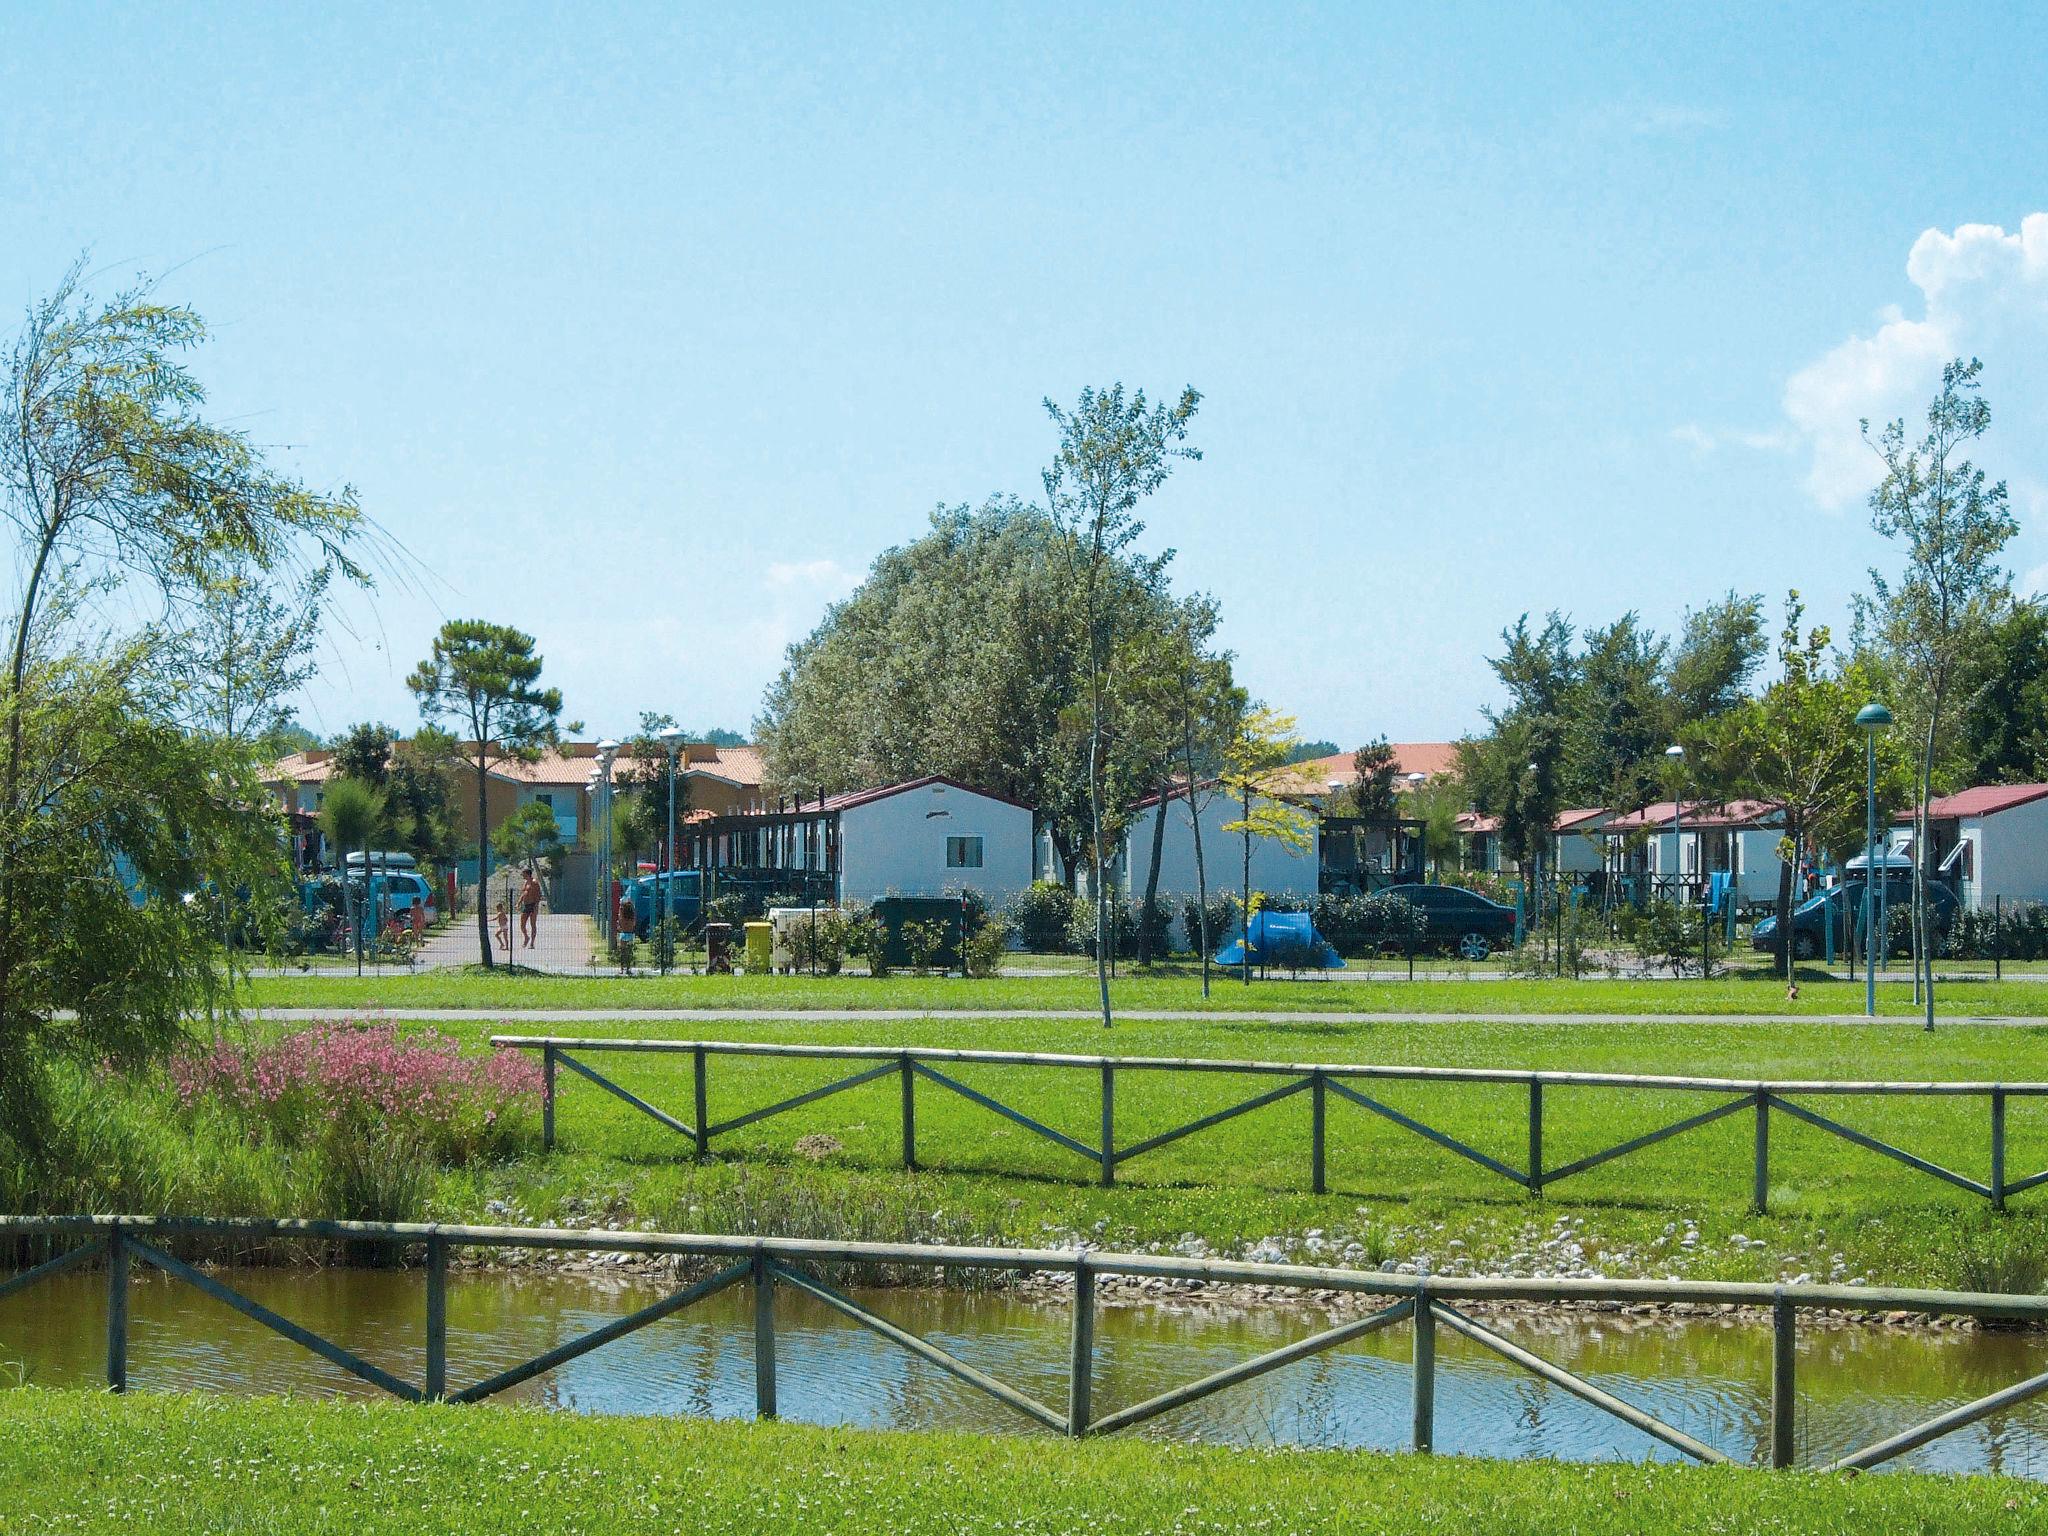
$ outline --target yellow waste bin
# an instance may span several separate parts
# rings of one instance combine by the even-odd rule
[[[772,966],[773,924],[765,920],[755,920],[744,923],[745,939],[745,969],[749,974],[762,975],[768,974]]]

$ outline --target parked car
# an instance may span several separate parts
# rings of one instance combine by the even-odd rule
[[[651,936],[659,919],[665,915],[673,915],[686,930],[695,927],[702,914],[702,873],[695,870],[678,870],[667,873],[641,876],[627,883],[626,889],[633,908],[635,932],[643,940]]]
[[[1516,909],[1459,886],[1429,884],[1406,884],[1389,887],[1385,894],[1405,899],[1423,919],[1426,947],[1451,951],[1468,960],[1483,960],[1494,950],[1512,947],[1517,927]]]
[[[1791,914],[1791,945],[1793,957],[1804,962],[1828,953],[1828,926],[1833,924],[1837,952],[1843,946],[1845,935],[1851,938],[1860,954],[1864,945],[1862,909],[1865,883],[1859,879],[1839,883],[1796,904]],[[1946,934],[1960,905],[1954,892],[1946,885],[1931,881],[1927,888],[1930,915],[1937,935]],[[1910,874],[1894,872],[1885,882],[1882,895],[1888,913],[1910,910],[1913,889]],[[1775,914],[1759,920],[1751,930],[1751,946],[1756,952],[1776,954],[1778,921]],[[1910,953],[1910,938],[1894,931],[1888,953],[1896,955]]]

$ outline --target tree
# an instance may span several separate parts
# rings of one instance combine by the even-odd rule
[[[454,858],[458,831],[455,773],[462,756],[461,745],[447,731],[424,725],[411,738],[394,744],[389,757],[385,784],[389,818],[397,843],[423,862],[438,863]]]
[[[341,866],[345,917],[348,924],[358,975],[363,971],[363,917],[355,909],[354,885],[347,868],[346,852],[354,851],[362,854],[365,899],[371,891],[370,845],[384,824],[385,806],[383,794],[373,785],[360,779],[338,777],[330,779],[322,798],[320,816],[323,832],[336,854],[336,863]]]
[[[330,762],[334,773],[358,780],[381,791],[389,779],[395,736],[390,727],[364,721],[352,727],[335,741]]]
[[[1872,696],[1869,675],[1853,661],[1838,671],[1829,668],[1830,631],[1823,625],[1802,634],[1804,607],[1797,591],[1788,593],[1778,651],[1781,673],[1763,694],[1686,733],[1687,744],[1704,768],[1706,777],[1732,795],[1754,798],[1779,807],[1784,821],[1777,899],[1777,964],[1788,981],[1793,973],[1791,912],[1796,899],[1795,873],[1806,850],[1817,845],[1836,852],[1862,841],[1865,745],[1854,715]]]
[[[1902,699],[1920,745],[1920,767],[1915,794],[1914,925],[1917,938],[1916,978],[1923,990],[1926,1029],[1934,1028],[1932,947],[1926,896],[1928,807],[1944,720],[1962,669],[2010,599],[2010,580],[1998,557],[2017,531],[2003,480],[1992,485],[1964,453],[1990,426],[1991,410],[1979,393],[1980,361],[1955,359],[1944,366],[1940,390],[1927,408],[1925,436],[1909,447],[1903,419],[1892,421],[1873,444],[1886,470],[1870,497],[1873,528],[1904,547],[1904,571],[1895,584],[1872,570],[1873,597],[1858,600],[1860,613],[1891,655],[1908,690]]]
[[[280,601],[268,576],[244,556],[225,560],[219,569],[200,572],[181,641],[191,725],[196,729],[235,743],[265,741],[290,724],[291,713],[285,701],[316,671],[311,655],[318,636],[323,601],[334,572],[323,563],[289,584],[289,601]]]
[[[1385,737],[1381,736],[1358,749],[1353,756],[1353,768],[1358,776],[1350,798],[1354,814],[1369,821],[1388,822],[1396,817],[1394,781],[1397,767],[1396,755]]]
[[[482,963],[492,966],[487,903],[481,895],[489,886],[491,844],[487,808],[487,787],[493,751],[507,758],[530,761],[559,740],[560,691],[537,686],[543,665],[532,637],[511,627],[477,620],[453,620],[444,624],[428,656],[406,680],[428,719],[453,719],[468,731],[474,771],[479,850],[479,893],[477,925]]]
[[[1295,719],[1263,705],[1245,712],[1227,746],[1220,777],[1223,789],[1240,803],[1241,817],[1225,824],[1222,830],[1242,835],[1242,910],[1244,917],[1244,981],[1249,985],[1252,947],[1250,923],[1253,914],[1250,872],[1253,838],[1269,838],[1298,853],[1313,846],[1315,824],[1309,815],[1280,795],[1294,740]]]
[[[1958,778],[1964,784],[2029,783],[2048,779],[2048,612],[2038,600],[2015,602],[1990,628],[1970,658],[1959,692],[1964,701],[1958,714],[1954,759]]]
[[[810,636],[791,648],[756,723],[769,792],[804,798],[938,773],[1034,805],[1069,885],[1088,841],[1085,645],[1053,522],[1042,509],[1007,498],[935,512],[922,538],[880,554],[857,591],[831,608]],[[1168,631],[1175,621],[1173,600],[1155,562],[1133,556],[1116,563],[1110,578],[1120,640]]]
[[[231,733],[195,731],[179,641],[211,575],[240,566],[258,579],[328,566],[347,581],[368,579],[347,552],[363,527],[353,494],[319,495],[271,469],[246,436],[205,419],[205,391],[186,361],[206,332],[193,310],[160,301],[146,282],[98,302],[85,291],[81,264],[29,311],[0,366],[0,508],[15,536],[16,585],[0,668],[0,1132],[33,1158],[47,1148],[47,1074],[57,1060],[130,1062],[182,1036],[188,1016],[232,1009],[233,956],[221,944],[225,897],[199,900],[200,892],[248,892],[252,912],[288,889],[282,837],[255,768],[260,749],[238,704]]]
[[[1341,750],[1336,742],[1325,739],[1310,741],[1300,741],[1292,750],[1291,757],[1293,763],[1297,763],[1339,755]]]
[[[509,865],[529,867],[546,862],[552,875],[559,872],[560,863],[565,851],[552,807],[539,801],[530,801],[520,806],[502,822],[493,837],[494,845]]]
[[[1687,610],[1680,636],[1669,655],[1664,684],[1673,727],[1713,718],[1740,704],[1768,652],[1761,595],[1741,595],[1732,591],[1698,611]],[[1656,744],[1659,753],[1667,742]]]
[[[1440,881],[1447,868],[1454,871],[1460,867],[1459,818],[1470,806],[1470,796],[1462,782],[1453,777],[1440,777],[1404,795],[1404,809],[1409,816],[1424,823],[1424,846],[1432,874]]]
[[[1067,594],[1079,619],[1084,640],[1087,728],[1086,765],[1099,995],[1104,1027],[1112,1023],[1109,995],[1109,893],[1105,879],[1107,855],[1104,809],[1105,723],[1113,683],[1112,660],[1124,607],[1116,601],[1118,565],[1145,527],[1135,514],[1140,503],[1166,482],[1175,460],[1197,460],[1201,453],[1184,442],[1201,396],[1190,386],[1173,406],[1151,404],[1142,390],[1128,397],[1119,383],[1104,391],[1085,388],[1071,413],[1047,398],[1044,405],[1058,433],[1058,450],[1041,477],[1070,586]]]

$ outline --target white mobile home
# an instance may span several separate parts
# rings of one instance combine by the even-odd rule
[[[1962,904],[1973,909],[2025,901],[2048,902],[2048,783],[1973,787],[1952,795],[1935,798],[1929,804],[1929,869],[1955,879]],[[1892,846],[1911,855],[1912,815],[1908,812],[1897,817]]]
[[[1125,846],[1126,894],[1141,896],[1148,878],[1155,828],[1164,815],[1158,892],[1164,897],[1192,896],[1197,889],[1194,837],[1195,819],[1185,792],[1177,788],[1165,798],[1153,795],[1133,805]],[[1251,838],[1251,889],[1269,894],[1313,898],[1319,891],[1318,816],[1312,811],[1303,811],[1309,841],[1299,852],[1276,838]],[[1208,889],[1217,894],[1240,891],[1244,876],[1245,841],[1242,833],[1224,831],[1225,824],[1243,819],[1243,803],[1219,791],[1203,790],[1200,811],[1201,842]],[[1254,798],[1254,808],[1268,802]]]
[[[712,873],[715,881],[780,894],[813,892],[818,898],[867,903],[885,896],[951,896],[974,890],[993,908],[1005,907],[1027,888],[1032,878],[1032,812],[1020,803],[938,776],[829,796],[811,802],[784,802],[771,810],[731,815],[692,814],[681,831],[682,865]]]
[[[1608,871],[1623,879],[1646,879],[1659,893],[1696,901],[1705,898],[1716,875],[1728,875],[1738,903],[1775,901],[1782,865],[1777,848],[1784,835],[1782,809],[1759,801],[1739,800],[1728,802],[1660,802],[1609,820],[1601,830],[1608,843]]]

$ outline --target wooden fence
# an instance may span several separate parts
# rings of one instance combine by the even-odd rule
[[[1330,1096],[1369,1111],[1538,1196],[1551,1185],[1745,1110],[1753,1116],[1752,1206],[1763,1213],[1768,1199],[1771,1113],[1793,1119],[1987,1200],[2000,1211],[2009,1197],[2048,1183],[2048,1170],[2010,1179],[2006,1175],[2006,1120],[2010,1099],[2048,1097],[2048,1083],[1756,1080],[1585,1072],[1079,1055],[1011,1051],[506,1035],[491,1037],[493,1047],[539,1051],[543,1062],[543,1140],[554,1146],[558,1068],[568,1069],[692,1141],[696,1155],[707,1156],[714,1138],[888,1076],[899,1079],[902,1165],[917,1168],[916,1087],[920,1079],[958,1095],[1095,1164],[1100,1184],[1111,1185],[1121,1164],[1214,1126],[1305,1092],[1310,1102],[1309,1188],[1327,1194],[1328,1108]],[[1976,1180],[1793,1101],[1796,1097],[1977,1098],[1985,1102],[1990,1178]],[[1565,1163],[1545,1166],[1545,1094],[1547,1087],[1698,1093],[1722,1099],[1697,1113]],[[1373,1097],[1356,1084],[1384,1081],[1446,1085],[1509,1085],[1527,1091],[1527,1162],[1520,1169]],[[1280,1083],[1231,1106],[1124,1146],[1116,1141],[1115,1092],[1118,1076],[1133,1074],[1230,1074],[1283,1079]],[[1099,1141],[1093,1147],[949,1076],[938,1064],[1021,1066],[1092,1073],[1099,1078]],[[844,1078],[715,1123],[707,1113],[710,1062],[720,1056],[869,1063]],[[580,1058],[603,1053],[689,1055],[693,1062],[694,1114],[686,1122],[608,1079]]]
[[[0,1234],[83,1239],[81,1245],[0,1282],[0,1298],[93,1259],[106,1261],[107,1385],[118,1392],[129,1386],[128,1290],[132,1262],[151,1265],[400,1400],[474,1403],[533,1378],[743,1282],[752,1287],[756,1409],[762,1419],[777,1415],[775,1292],[781,1286],[805,1294],[1056,1434],[1111,1434],[1382,1329],[1407,1324],[1412,1333],[1411,1448],[1429,1453],[1435,1440],[1436,1330],[1441,1325],[1698,1462],[1726,1462],[1726,1454],[1489,1329],[1456,1304],[1511,1302],[1561,1304],[1691,1303],[1768,1309],[1773,1332],[1769,1466],[1795,1464],[1797,1330],[1802,1310],[1831,1309],[2048,1323],[2048,1297],[1824,1286],[1671,1281],[1413,1277],[1333,1268],[1071,1250],[1024,1250],[725,1236],[304,1220],[223,1220],[114,1216],[0,1217]],[[1094,1407],[1096,1283],[1103,1276],[1155,1277],[1365,1295],[1388,1305],[1136,1403],[1098,1414]],[[709,1263],[713,1271],[651,1304],[466,1387],[450,1385],[445,1304],[448,1255],[455,1248],[536,1249],[666,1255]],[[424,1379],[415,1385],[302,1327],[166,1251],[165,1241],[180,1238],[344,1242],[425,1253]],[[1073,1282],[1067,1403],[1043,1404],[838,1291],[815,1271],[845,1264],[1070,1275]],[[1856,1470],[1885,1461],[2048,1392],[2044,1372],[1828,1462],[1823,1470]]]

